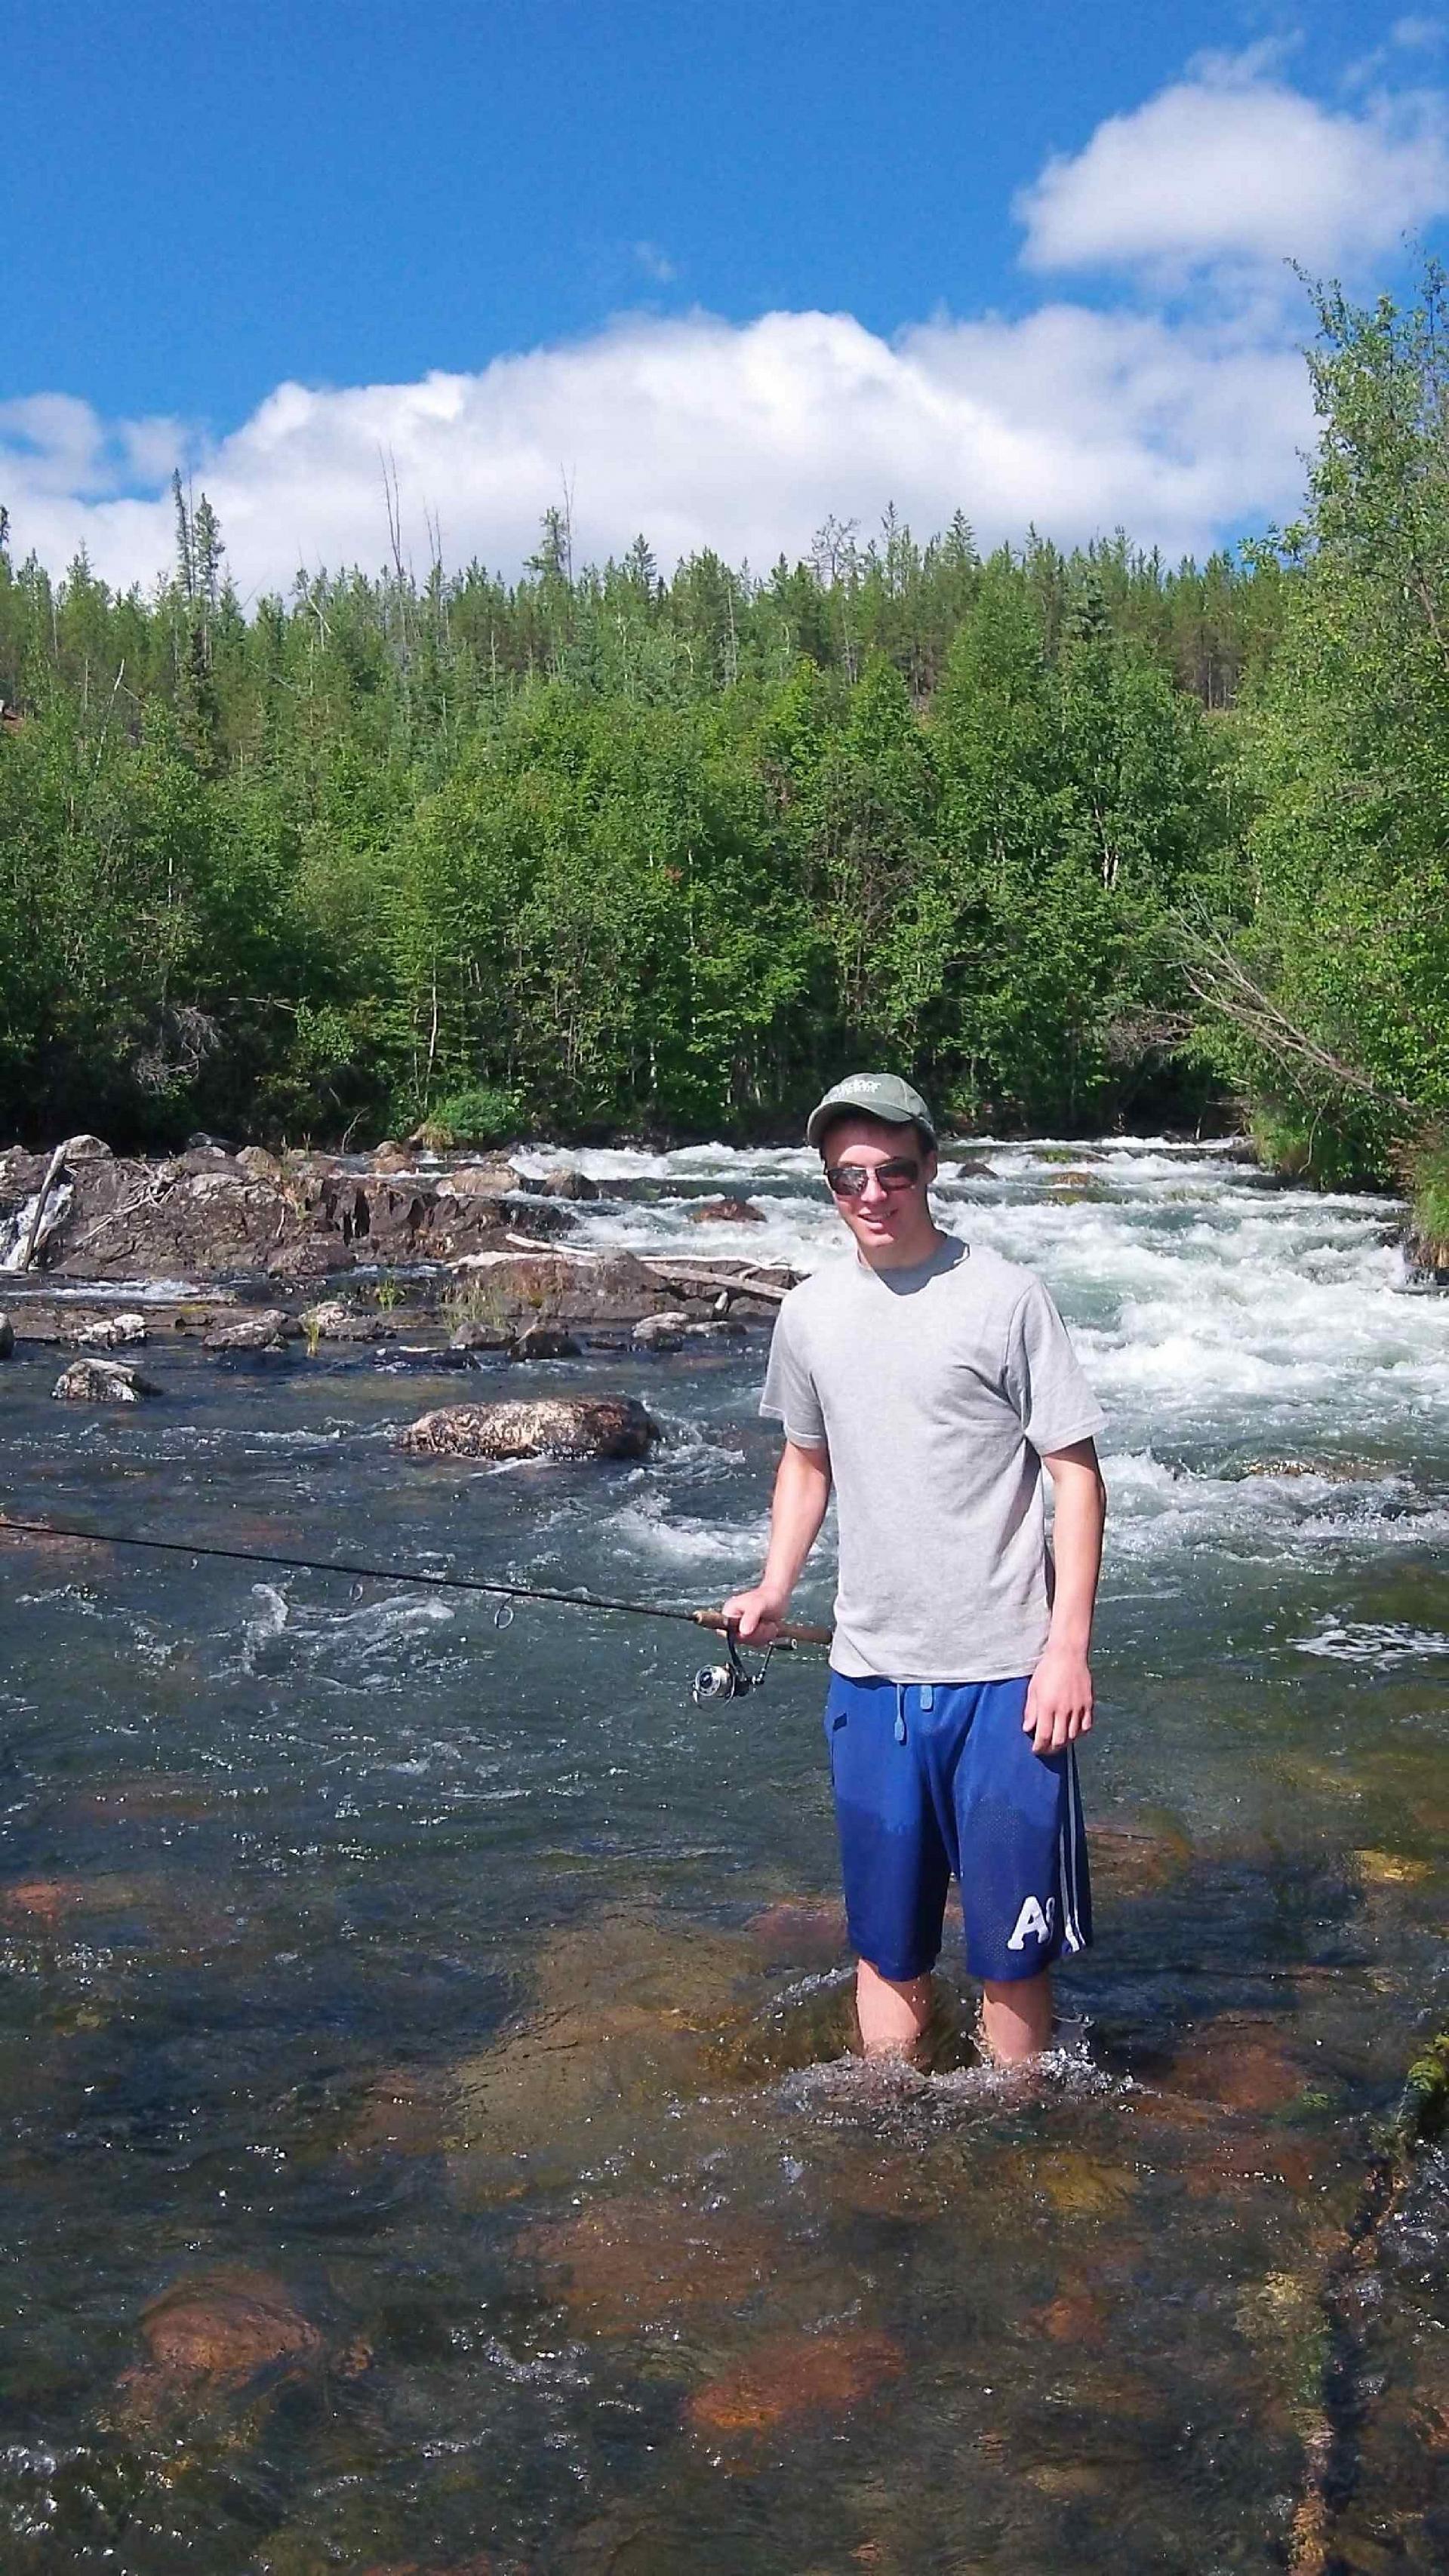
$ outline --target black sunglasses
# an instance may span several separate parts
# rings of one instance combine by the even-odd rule
[[[920,1178],[921,1164],[917,1159],[902,1157],[887,1160],[871,1168],[848,1162],[826,1168],[824,1176],[829,1190],[835,1197],[848,1200],[860,1198],[873,1177],[885,1191],[893,1192],[913,1187]]]

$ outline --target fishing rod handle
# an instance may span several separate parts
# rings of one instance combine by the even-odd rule
[[[829,1647],[832,1641],[832,1632],[824,1627],[786,1622],[775,1631],[775,1642],[781,1643]],[[696,1624],[719,1633],[726,1633],[738,1624],[727,1620],[722,1612],[711,1610],[697,1610],[691,1614]]]

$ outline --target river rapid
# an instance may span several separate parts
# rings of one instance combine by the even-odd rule
[[[688,1629],[534,1606],[501,1628],[487,1599],[16,1538],[4,1546],[0,1882],[0,2263],[0,2565],[8,2576],[306,2576],[333,2568],[385,2576],[804,2576],[1440,2568],[1449,2556],[1449,2320],[1443,2152],[1376,2164],[1409,2062],[1444,2013],[1445,1685],[1449,1678],[1449,1300],[1413,1289],[1383,1201],[1274,1188],[1233,1148],[1117,1141],[983,1145],[942,1173],[941,1222],[1045,1274],[1106,1408],[1111,1522],[1096,1665],[1102,1712],[1083,1764],[1096,1887],[1097,1946],[1061,1976],[1062,2044],[1039,2079],[1011,2084],[981,2069],[949,1925],[933,2071],[883,2074],[853,2059],[816,1657],[779,1658],[752,1699],[696,1711]],[[669,1435],[647,1464],[486,1466],[400,1454],[393,1434],[428,1406],[520,1390],[520,1371],[480,1359],[464,1378],[384,1343],[225,1361],[155,1340],[143,1358],[163,1397],[129,1412],[52,1405],[53,1351],[6,1368],[7,1507],[175,1536],[690,1603],[718,1600],[758,1568],[776,1434],[756,1417],[764,1329],[667,1357],[610,1349],[536,1368],[529,1385],[639,1395]],[[810,1156],[701,1150],[571,1156],[602,1185],[577,1241],[813,1265],[840,1237]],[[695,1226],[692,1201],[747,1195],[764,1222]],[[828,1614],[828,1555],[796,1606]]]

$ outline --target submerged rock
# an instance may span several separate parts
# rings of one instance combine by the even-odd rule
[[[161,2426],[213,2411],[219,2404],[270,2396],[286,2383],[316,2377],[329,2357],[323,2332],[299,2310],[287,2286],[272,2276],[239,2267],[219,2266],[174,2282],[141,2312],[140,2333],[146,2357],[123,2374],[119,2386],[121,2418],[130,2425]],[[366,2366],[368,2355],[359,2346],[332,2360],[347,2376]]]
[[[831,2325],[816,2333],[792,2333],[767,2339],[735,2366],[693,2393],[686,2412],[693,2431],[709,2437],[761,2436],[819,2414],[839,2415],[856,2407],[902,2373],[906,2356],[891,2336],[846,2325]]]
[[[130,1404],[158,1394],[160,1389],[137,1370],[125,1364],[92,1357],[75,1360],[61,1375],[52,1390],[53,1398],[70,1402],[108,1402]]]
[[[534,1401],[443,1407],[425,1414],[401,1433],[398,1445],[417,1454],[505,1459],[547,1456],[566,1458],[639,1458],[660,1438],[660,1427],[636,1400],[616,1398],[547,1398]]]
[[[525,2016],[493,2046],[460,2063],[452,2072],[447,2124],[449,2148],[457,2155],[481,2157],[493,2171],[520,2158],[547,2169],[555,2162],[571,2171],[584,2142],[596,2163],[606,2138],[636,2139],[642,2107],[699,2092],[718,2072],[718,2039],[748,2018],[759,1963],[747,1943],[682,1920],[618,1910],[554,1932],[538,1953],[533,2000]]]
[[[779,2243],[759,2220],[722,2204],[696,2211],[667,2191],[656,2195],[601,2200],[561,2220],[536,2225],[524,2235],[519,2249],[540,2265],[551,2291],[556,2291],[581,2326],[605,2336],[626,2334],[658,2323],[679,2307],[736,2305],[770,2280],[781,2258]]]
[[[1162,2088],[1238,2110],[1265,2112],[1279,2111],[1302,2093],[1310,2077],[1301,2057],[1294,2051],[1282,2027],[1271,2021],[1226,2014],[1191,2033],[1173,2055],[1166,2070],[1154,2079]]]

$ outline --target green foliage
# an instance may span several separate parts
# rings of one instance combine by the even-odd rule
[[[642,538],[621,563],[576,570],[565,516],[552,513],[528,575],[508,586],[475,563],[456,579],[310,575],[242,617],[214,512],[176,485],[177,570],[154,598],[112,596],[79,561],[61,583],[0,549],[0,697],[24,719],[0,738],[0,1127],[34,1134],[101,1125],[118,1141],[170,1141],[194,1125],[299,1138],[428,1130],[480,1146],[537,1126],[576,1133],[633,1127],[742,1136],[779,1129],[851,1060],[898,1061],[969,1120],[1068,1125],[1192,1110],[1206,1088],[1173,923],[1183,903],[1246,914],[1230,858],[1241,752],[1224,710],[1244,672],[1263,674],[1290,585],[1277,564],[1165,568],[1118,542],[1069,559],[1041,542],[982,561],[964,519],[923,547],[892,511],[875,541],[827,521],[807,560],[758,580],[705,551],[663,578]]]
[[[517,1132],[520,1110],[519,1095],[497,1087],[477,1085],[448,1095],[431,1109],[428,1120],[429,1140],[436,1151],[496,1144]]]
[[[1449,1111],[1449,392],[1444,281],[1431,269],[1419,307],[1354,309],[1335,289],[1317,295],[1320,342],[1311,364],[1322,429],[1303,525],[1284,533],[1279,553],[1294,575],[1284,590],[1282,632],[1270,669],[1250,694],[1239,773],[1249,808],[1245,912],[1229,948],[1209,949],[1197,985],[1218,1014],[1218,1063],[1264,1117],[1293,1124],[1314,1141],[1307,1169],[1386,1181]]]

